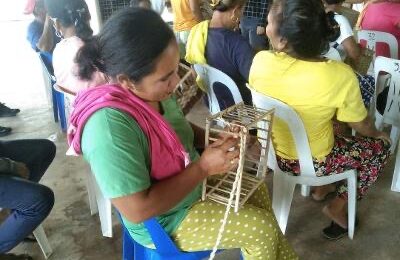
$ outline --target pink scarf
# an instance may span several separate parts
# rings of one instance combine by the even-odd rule
[[[175,132],[160,114],[153,108],[129,91],[117,85],[105,85],[94,88],[89,88],[78,93],[73,105],[74,108],[69,120],[70,124],[68,131],[68,142],[70,146],[68,154],[81,154],[81,137],[85,124],[92,114],[101,108],[108,107],[117,109],[127,113],[135,119],[147,137],[149,144],[151,160],[151,177],[157,180],[160,180],[177,174],[185,168],[189,162],[189,158],[184,148]]]

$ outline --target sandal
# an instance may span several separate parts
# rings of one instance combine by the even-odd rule
[[[12,253],[8,253],[6,254],[0,254],[0,259],[3,260],[32,260],[34,259],[30,256],[26,254],[21,254],[17,255]]]
[[[37,241],[34,235],[32,234],[29,235],[22,240],[25,242],[32,243],[30,242],[34,243],[32,242],[37,242]]]
[[[332,221],[330,225],[322,230],[322,234],[326,239],[331,240],[337,240],[347,235],[348,233],[348,229],[342,227],[333,221]],[[356,218],[355,221],[355,227],[358,227],[358,218]]]

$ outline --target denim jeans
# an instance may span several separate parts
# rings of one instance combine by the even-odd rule
[[[0,157],[7,157],[15,161],[25,163],[29,170],[30,175],[28,180],[13,176],[0,173],[0,208],[7,209],[11,209],[11,214],[0,224],[0,253],[6,253],[17,245],[28,235],[45,219],[52,209],[54,202],[54,195],[51,189],[43,185],[37,183],[41,178],[53,160],[56,152],[56,147],[51,141],[43,139],[44,140],[28,140],[0,141]]]
[[[258,51],[267,49],[268,45],[268,43],[267,38],[265,34],[261,35],[257,35],[257,25],[259,24],[259,20],[256,18],[246,17],[242,17],[240,23],[241,34],[247,39],[254,50]]]

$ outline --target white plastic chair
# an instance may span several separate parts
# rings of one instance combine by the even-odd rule
[[[400,153],[398,152],[397,151],[396,158],[394,172],[391,188],[391,190],[396,192],[400,192]]]
[[[111,201],[104,197],[93,175],[90,170],[86,170],[87,174],[86,186],[88,193],[90,212],[92,216],[98,213],[100,218],[101,228],[103,236],[108,237],[112,237],[112,208]],[[57,91],[64,94],[65,113],[68,123],[70,115],[72,111],[72,104],[75,96],[65,92],[60,89],[57,84],[54,84],[53,88]]]
[[[394,152],[398,142],[400,133],[399,134],[400,122],[400,60],[383,57],[377,57],[374,64],[374,74],[376,85],[375,97],[374,101],[375,105],[375,124],[378,129],[382,129],[383,124],[388,124],[392,126],[391,133],[392,145],[391,150],[392,154]],[[376,109],[376,102],[377,96],[383,89],[378,89],[379,85],[382,81],[381,78],[389,79],[389,88],[385,110],[382,116]],[[380,72],[385,72],[389,74],[383,74]]]
[[[386,105],[383,115],[378,112],[375,105],[375,124],[378,130],[382,130],[384,124],[391,125],[391,132],[390,136],[392,140],[391,153],[394,153],[396,148],[399,141],[400,133],[400,64],[400,60],[383,57],[377,57],[374,64],[374,75],[377,89],[379,82],[382,82],[381,78],[389,78],[388,75],[390,75],[389,87]],[[395,171],[391,189],[394,191],[400,191],[400,183],[397,183],[399,178],[399,170]],[[377,94],[379,94],[380,90],[377,90],[375,96],[375,103],[376,105]],[[396,168],[400,168],[399,167],[396,161]],[[385,72],[389,74],[383,74],[380,72]]]
[[[317,177],[313,164],[311,152],[308,141],[307,135],[302,121],[296,112],[286,104],[276,99],[259,93],[252,89],[253,104],[257,107],[265,109],[275,109],[274,116],[286,122],[291,132],[296,145],[297,153],[299,157],[300,171],[300,175],[296,176],[289,172],[283,172],[278,166],[273,145],[268,146],[270,147],[268,158],[268,167],[274,170],[273,183],[273,199],[272,206],[279,225],[283,233],[285,232],[294,191],[296,184],[311,186],[321,186],[337,182],[343,180],[347,180],[348,188],[348,236],[353,240],[356,210],[356,191],[357,174],[355,170],[349,170],[339,174]]]
[[[87,171],[87,182],[86,184],[88,192],[90,211],[92,216],[93,215],[99,212],[99,216],[101,224],[101,228],[103,236],[108,237],[112,237],[112,205],[110,199],[105,198],[94,176],[91,171]]]
[[[338,61],[342,61],[340,54],[337,49],[336,49],[332,47],[330,47],[329,51],[322,56],[327,57],[325,58],[333,60]]]
[[[397,40],[392,34],[385,32],[376,31],[368,30],[361,30],[357,32],[357,37],[359,44],[361,40],[365,40],[367,43],[367,47],[375,52],[376,48],[376,43],[378,42],[385,43],[389,45],[390,53],[390,57],[396,59],[398,58],[398,44]]]
[[[221,111],[218,101],[213,88],[215,83],[219,82],[226,86],[230,91],[233,97],[235,104],[237,104],[243,101],[241,95],[237,86],[235,82],[227,75],[221,71],[208,65],[204,64],[195,64],[194,69],[198,75],[207,87],[207,93],[209,104],[209,109],[211,114],[217,113]]]
[[[44,255],[46,259],[53,253],[53,251],[48,240],[43,228],[42,225],[39,225],[33,232],[34,235]]]

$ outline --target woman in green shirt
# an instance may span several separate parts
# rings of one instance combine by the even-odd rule
[[[83,91],[77,96],[71,118],[71,126],[77,128],[69,137],[71,146],[77,153],[82,152],[88,162],[104,195],[109,198],[121,214],[125,225],[134,239],[145,247],[153,244],[142,222],[154,216],[174,240],[178,247],[185,251],[210,250],[215,243],[225,206],[209,201],[199,202],[202,181],[208,176],[227,171],[237,166],[238,151],[229,149],[237,145],[237,139],[223,137],[205,149],[200,158],[193,146],[204,142],[204,131],[189,124],[177,104],[173,95],[173,91],[179,80],[177,74],[179,59],[179,51],[173,33],[157,14],[149,10],[129,8],[110,18],[92,42],[85,44],[78,54],[76,59],[80,69],[80,76],[84,79],[89,79],[94,71],[100,70],[112,79],[110,84]],[[272,212],[266,190],[263,186],[237,214],[230,213],[220,248],[241,248],[246,259],[297,259],[281,233]]]

